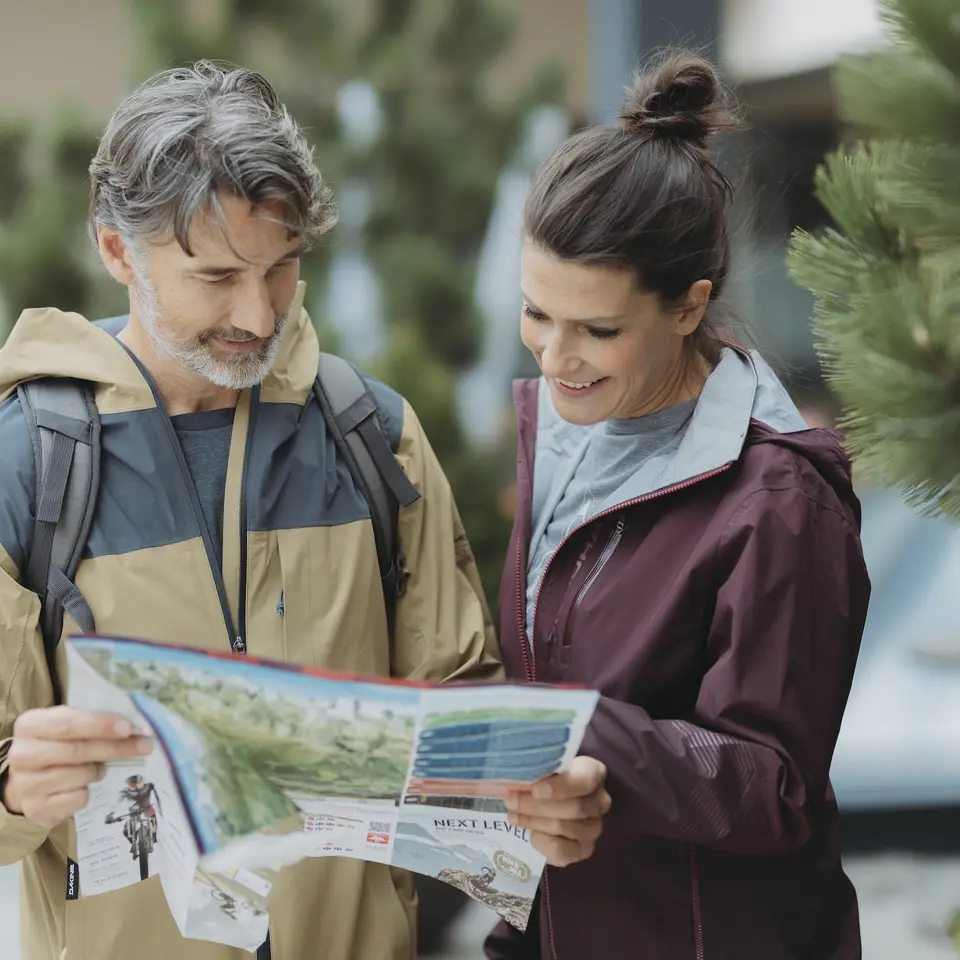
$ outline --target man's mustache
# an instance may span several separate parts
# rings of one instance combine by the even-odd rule
[[[198,341],[202,346],[213,340],[238,343],[257,341],[262,339],[246,331],[233,328],[227,330],[216,329],[207,331],[200,335]],[[286,316],[276,318],[275,327],[273,337],[279,335],[282,330],[286,320]]]

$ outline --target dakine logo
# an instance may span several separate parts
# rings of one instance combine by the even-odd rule
[[[66,900],[76,900],[79,896],[79,871],[78,864],[71,859],[68,859],[67,882]]]

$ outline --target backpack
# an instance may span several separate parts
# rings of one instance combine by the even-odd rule
[[[97,625],[87,602],[73,581],[90,531],[98,493],[100,458],[100,422],[90,382],[65,378],[45,378],[19,384],[18,393],[34,446],[37,482],[34,535],[25,567],[24,585],[39,596],[41,602],[40,625],[56,703],[62,702],[55,660],[65,611],[70,614],[83,632],[94,633]],[[392,645],[395,625],[395,603],[404,590],[403,561],[398,542],[399,507],[411,505],[421,496],[401,468],[380,425],[378,405],[354,366],[341,358],[321,352],[313,391],[334,441],[370,509],[390,639]]]

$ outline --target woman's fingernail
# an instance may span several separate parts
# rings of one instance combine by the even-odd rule
[[[116,735],[121,738],[130,736],[132,732],[132,726],[128,720],[123,719],[117,721],[114,725],[114,730]]]

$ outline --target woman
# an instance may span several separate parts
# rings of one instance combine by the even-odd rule
[[[730,253],[724,218],[732,191],[708,151],[712,133],[732,123],[714,68],[694,56],[675,55],[637,77],[617,127],[591,128],[564,142],[539,171],[525,211],[522,338],[539,362],[543,378],[518,384],[518,512],[501,593],[501,640],[505,665],[515,679],[588,685],[603,694],[582,749],[605,765],[611,805],[592,859],[544,874],[538,910],[524,935],[501,923],[485,945],[489,958],[649,958],[653,960],[853,960],[861,955],[855,892],[841,868],[836,804],[827,775],[855,665],[869,594],[849,464],[834,433],[807,427],[768,365],[724,336],[713,313],[728,273]],[[538,832],[549,826],[524,798],[516,798],[514,821]]]

